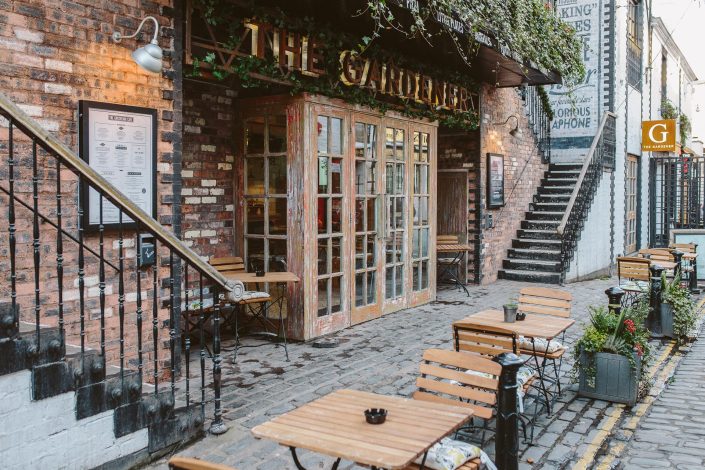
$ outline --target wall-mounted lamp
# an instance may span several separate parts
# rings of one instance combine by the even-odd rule
[[[505,121],[501,123],[493,123],[493,125],[506,125],[512,117],[516,120],[516,124],[509,132],[510,135],[514,137],[521,137],[522,135],[521,131],[519,128],[519,120],[517,115],[511,114]]]
[[[135,33],[124,37],[120,32],[114,32],[112,38],[117,44],[123,39],[128,39],[136,37],[140,32],[146,21],[151,20],[155,23],[155,31],[152,41],[148,44],[135,50],[132,54],[133,60],[141,67],[149,72],[158,73],[162,72],[162,64],[163,52],[157,41],[159,30],[159,22],[152,16],[148,16],[143,19]]]

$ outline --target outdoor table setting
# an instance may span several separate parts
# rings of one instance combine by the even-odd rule
[[[556,372],[555,382],[547,377],[545,372],[546,361],[552,359],[563,347],[556,339],[575,323],[575,319],[534,313],[525,313],[523,319],[512,322],[506,322],[504,312],[493,309],[487,309],[471,315],[463,319],[453,322],[454,337],[458,340],[458,330],[469,329],[476,329],[485,327],[509,330],[525,340],[518,345],[520,354],[531,356],[529,360],[533,360],[536,371],[539,377],[540,390],[546,401],[547,413],[551,415],[551,405],[560,392],[559,376]],[[559,349],[552,351],[552,344]]]
[[[457,270],[466,255],[472,248],[471,245],[459,243],[439,243],[436,247],[437,253],[448,253],[453,255],[453,258],[448,258],[448,262],[443,264],[443,268],[439,270],[438,279],[439,282],[445,281],[451,284],[463,289],[469,297],[469,291],[463,282],[459,279],[460,273],[453,273],[453,269]]]
[[[473,412],[470,408],[353,390],[338,390],[253,428],[252,433],[256,438],[269,439],[289,448],[296,468],[303,469],[296,449],[304,449],[335,458],[332,470],[336,470],[343,459],[376,469],[405,469],[417,461],[419,470],[424,470],[429,449],[442,439],[456,431],[471,419]]]

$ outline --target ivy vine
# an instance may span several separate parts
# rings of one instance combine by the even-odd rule
[[[682,147],[685,147],[692,130],[691,123],[687,115],[680,113],[673,103],[668,99],[663,99],[661,105],[661,118],[677,120],[678,122],[680,133],[680,142]]]

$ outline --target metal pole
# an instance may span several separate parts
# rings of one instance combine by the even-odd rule
[[[676,265],[675,269],[674,270],[674,276],[680,278],[682,274],[682,258],[684,253],[678,250],[675,250],[671,253],[673,254]]]
[[[611,312],[616,315],[619,316],[621,312],[621,298],[625,295],[625,291],[618,287],[612,287],[605,290],[605,294],[607,295],[608,299],[608,307]]]
[[[647,326],[651,332],[653,337],[662,337],[663,335],[662,326],[660,317],[662,282],[662,274],[664,270],[662,266],[655,264],[650,267],[651,276],[650,291],[650,304],[649,315],[647,319]]]
[[[518,434],[519,416],[517,410],[517,372],[524,362],[516,355],[512,353],[503,353],[492,359],[503,367],[499,381],[498,404],[496,422],[495,457],[498,470],[518,470]]]

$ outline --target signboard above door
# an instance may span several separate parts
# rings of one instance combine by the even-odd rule
[[[677,151],[676,138],[676,121],[672,119],[667,120],[642,121],[642,151],[673,152]]]

